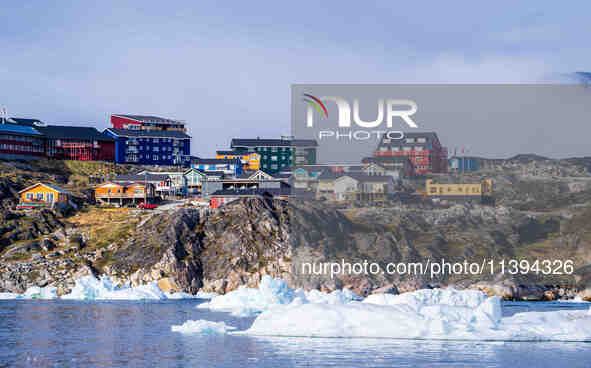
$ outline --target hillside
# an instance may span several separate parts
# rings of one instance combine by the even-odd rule
[[[200,290],[224,293],[243,285],[256,286],[263,275],[282,277],[292,286],[325,290],[347,287],[362,295],[376,291],[403,292],[419,288],[452,285],[458,288],[478,288],[507,299],[548,300],[578,295],[591,301],[591,239],[589,219],[591,214],[591,191],[588,172],[577,164],[561,161],[534,160],[519,164],[508,162],[470,174],[438,176],[439,180],[479,180],[485,177],[493,178],[497,200],[495,206],[488,206],[421,199],[386,202],[377,207],[361,203],[334,205],[326,202],[243,199],[209,211],[188,208],[168,211],[160,214],[131,210],[124,212],[106,212],[86,205],[73,215],[63,216],[48,210],[36,213],[23,213],[3,209],[3,226],[0,230],[0,291],[22,292],[30,286],[55,285],[61,294],[69,291],[77,278],[89,274],[109,274],[116,282],[137,285],[157,280],[163,290],[194,292]],[[422,263],[502,261],[525,260],[533,264],[537,260],[572,260],[574,273],[560,275],[492,273],[462,274],[370,273],[330,275],[326,272],[304,273],[304,265],[346,261],[350,263],[366,261],[379,264],[382,270],[390,263]],[[85,184],[74,184],[71,179],[84,173],[84,166],[65,166],[36,172],[26,167],[4,167],[2,174],[9,190],[3,189],[4,201],[10,202],[13,191],[41,178],[80,190]],[[103,166],[111,174],[125,168]]]

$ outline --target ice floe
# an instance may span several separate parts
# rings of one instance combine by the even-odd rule
[[[52,286],[42,287],[34,286],[27,289],[24,294],[8,293],[0,293],[0,300],[19,299],[27,299],[25,300],[34,299],[53,299],[57,298],[57,289]]]
[[[338,304],[348,303],[355,300],[361,300],[361,298],[349,290],[345,289],[326,293],[315,290],[307,292],[300,289],[294,290],[288,286],[285,280],[268,276],[263,276],[258,288],[248,288],[243,286],[234,291],[215,297],[208,302],[198,305],[197,308],[208,308],[214,310],[226,311],[235,316],[245,317],[255,315],[267,310],[286,305],[296,305],[312,303],[333,305]]]
[[[229,326],[222,322],[216,322],[204,320],[189,320],[181,325],[173,325],[170,329],[174,332],[178,332],[186,334],[200,334],[207,335],[220,334],[224,334],[236,329],[235,327]]]
[[[201,292],[195,295],[181,292],[177,293],[164,293],[158,286],[156,281],[148,284],[135,287],[131,287],[128,285],[119,286],[114,284],[108,276],[103,276],[98,279],[90,275],[77,280],[70,293],[61,296],[61,299],[82,300],[166,300],[170,299],[174,300],[179,299],[209,299],[218,295],[214,293],[205,293]],[[7,293],[0,293],[0,299],[54,299],[58,298],[56,288],[52,286],[43,287],[43,288],[35,286],[28,289],[23,294]]]
[[[591,341],[591,311],[574,311],[526,312],[503,318],[499,297],[488,297],[480,291],[460,291],[452,289],[423,290],[397,295],[378,294],[369,296],[362,302],[353,302],[332,305],[315,303],[286,305],[268,310],[259,315],[248,330],[242,333],[257,335],[328,337],[363,337],[415,339],[499,340],[542,341],[547,340],[570,341]]]

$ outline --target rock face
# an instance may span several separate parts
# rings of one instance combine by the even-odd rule
[[[222,293],[235,289],[242,285],[256,286],[263,275],[268,275],[290,279],[291,275],[291,263],[292,249],[289,245],[290,218],[287,206],[279,201],[252,199],[246,199],[225,205],[206,218],[199,227],[201,237],[199,257],[203,266],[203,278],[204,290]]]
[[[325,291],[346,287],[363,296],[376,292],[401,293],[418,289],[452,285],[457,288],[475,288],[508,300],[554,300],[558,298],[579,296],[591,300],[591,267],[586,265],[591,263],[591,233],[587,233],[590,210],[585,207],[569,209],[567,213],[536,214],[517,210],[501,205],[493,207],[470,204],[445,205],[429,203],[410,206],[393,204],[379,208],[340,208],[323,202],[243,199],[225,205],[207,214],[196,209],[181,209],[145,217],[131,228],[129,235],[111,244],[100,244],[101,237],[91,238],[89,233],[60,222],[51,212],[39,212],[33,221],[27,216],[7,212],[3,214],[7,230],[2,238],[6,239],[18,229],[17,241],[8,241],[0,254],[0,291],[22,292],[30,286],[57,286],[60,294],[68,292],[77,278],[90,274],[107,274],[117,282],[138,285],[156,280],[163,290],[195,293],[199,290],[225,293],[244,285],[255,288],[263,275],[285,278],[293,288],[319,289]],[[536,277],[529,275],[435,275],[407,272],[379,273],[339,273],[331,277],[330,270],[306,269],[306,265],[314,265],[373,262],[385,270],[388,264],[426,264],[430,262],[482,262],[483,258],[497,260],[530,258],[531,254],[538,258],[573,259],[576,271],[574,275]]]
[[[131,281],[132,286],[165,279],[162,283],[170,291],[180,291],[195,293],[202,287],[202,268],[201,261],[198,256],[199,252],[201,234],[196,230],[199,224],[200,214],[198,210],[182,209],[174,212],[159,216],[154,216],[138,227],[136,235],[128,240],[124,247],[115,251],[111,257],[113,261],[104,270],[116,280]]]

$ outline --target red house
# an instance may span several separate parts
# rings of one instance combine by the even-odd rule
[[[45,151],[47,158],[54,159],[89,161],[114,161],[115,157],[115,140],[111,137],[98,131],[94,128],[90,127],[60,126],[49,125],[42,127],[35,127],[45,138]]]
[[[376,150],[373,154],[374,157],[403,156],[407,156],[413,164],[415,173],[419,175],[431,173],[446,173],[448,165],[447,156],[447,149],[442,146],[436,133],[430,132],[414,133],[404,133],[403,139],[391,139],[384,135],[381,140]]]

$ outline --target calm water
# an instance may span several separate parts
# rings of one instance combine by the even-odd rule
[[[185,335],[171,332],[171,325],[179,325],[190,318],[223,321],[240,329],[249,328],[253,318],[234,318],[225,313],[212,312],[194,308],[202,301],[194,300],[151,302],[95,302],[20,300],[16,301],[0,301],[0,367],[18,366],[63,367],[87,366],[108,367],[132,366],[191,367],[346,367],[362,366],[389,367],[393,366],[410,367],[591,367],[591,343],[525,342],[455,342],[370,339],[269,338],[225,335],[217,336]],[[569,303],[506,303],[503,312],[508,315],[527,310],[588,309],[588,305]]]

